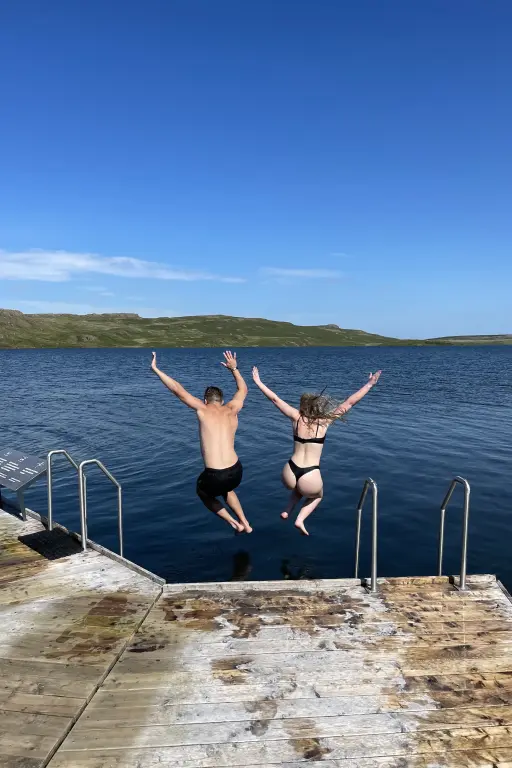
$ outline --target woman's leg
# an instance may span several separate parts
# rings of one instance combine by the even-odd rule
[[[304,525],[304,521],[318,506],[322,499],[322,495],[315,498],[307,498],[295,522],[295,527],[297,527],[304,535],[309,536],[309,534]]]
[[[302,494],[298,491],[296,478],[288,462],[284,466],[282,473],[282,482],[287,489],[291,491],[288,504],[285,511],[280,514],[283,519],[287,519],[289,514],[291,513],[302,496]]]
[[[288,517],[293,511],[298,502],[301,500],[302,496],[295,487],[295,489],[293,489],[289,497],[289,501],[287,506],[285,510],[281,514],[281,519],[287,519]]]
[[[306,499],[304,504],[296,519],[295,526],[305,535],[309,535],[304,525],[305,519],[317,508],[323,497],[323,483],[320,470],[315,469],[301,477],[297,485],[298,489]]]

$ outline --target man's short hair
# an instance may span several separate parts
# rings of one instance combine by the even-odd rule
[[[205,389],[204,399],[207,404],[219,402],[219,403],[223,403],[223,393],[221,389],[215,386],[210,386]]]

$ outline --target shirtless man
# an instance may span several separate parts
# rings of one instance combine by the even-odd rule
[[[247,386],[238,369],[236,355],[228,351],[224,353],[225,362],[220,363],[233,374],[237,387],[237,391],[232,400],[224,404],[222,390],[214,386],[206,387],[203,401],[192,395],[179,383],[158,369],[154,351],[151,367],[166,387],[186,405],[196,411],[199,425],[201,450],[205,466],[197,481],[196,491],[205,506],[224,520],[239,533],[252,531],[234,489],[238,487],[242,479],[243,469],[234,448],[235,435],[238,425],[238,413],[242,408],[248,391]],[[234,518],[217,498],[221,496],[240,522]]]

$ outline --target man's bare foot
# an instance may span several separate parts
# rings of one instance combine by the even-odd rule
[[[287,511],[285,511],[280,514],[281,518],[285,520],[288,519],[288,515],[289,516]]]
[[[309,534],[305,527],[303,522],[298,520],[295,523],[295,527],[298,528],[303,535],[309,536]]]

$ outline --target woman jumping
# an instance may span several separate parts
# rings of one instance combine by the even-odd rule
[[[286,520],[302,497],[305,501],[294,525],[305,535],[310,535],[303,524],[305,520],[316,508],[323,498],[323,483],[319,465],[327,430],[330,425],[345,414],[371,390],[381,376],[381,371],[369,375],[368,383],[342,403],[337,405],[324,395],[302,394],[298,410],[288,404],[262,383],[256,366],[252,372],[254,382],[267,398],[276,405],[279,410],[292,421],[293,427],[294,450],[291,459],[285,464],[282,474],[282,482],[291,492],[287,508],[280,516]]]

